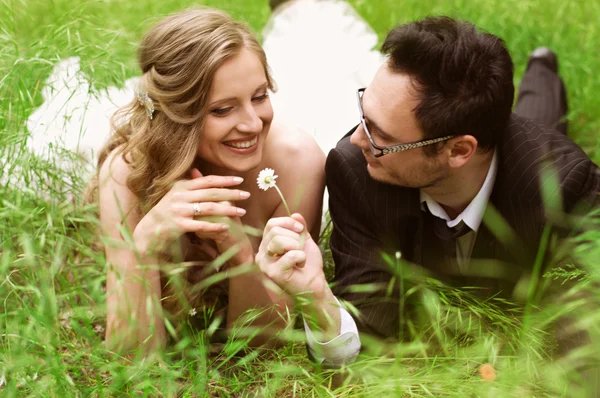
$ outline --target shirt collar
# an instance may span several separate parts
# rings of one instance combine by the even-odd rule
[[[424,203],[426,203],[428,208],[432,215],[447,221],[448,227],[454,227],[462,221],[472,230],[477,232],[482,221],[484,213],[492,191],[496,177],[497,171],[497,151],[494,152],[491,164],[483,184],[480,190],[475,197],[465,209],[462,213],[452,220],[447,214],[441,205],[434,200],[426,193],[421,190],[420,195],[421,208],[424,210]]]

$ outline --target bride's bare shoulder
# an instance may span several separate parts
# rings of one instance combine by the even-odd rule
[[[279,158],[287,159],[287,161],[294,160],[289,158],[289,156],[303,155],[304,156],[310,156],[314,159],[316,158],[325,157],[324,153],[315,140],[309,133],[297,127],[281,122],[274,122],[269,133],[269,146],[270,152]]]
[[[131,168],[129,164],[122,153],[121,148],[114,148],[109,154],[101,166],[98,174],[99,182],[99,186],[101,187],[109,183],[124,186],[126,186],[127,179],[131,173]]]
[[[139,206],[139,200],[127,185],[127,180],[131,172],[131,168],[120,150],[114,149],[107,157],[100,168],[98,175],[99,200],[100,212],[102,221],[111,225],[114,222],[121,222],[122,214],[126,214],[129,221],[133,227],[141,217]]]
[[[274,124],[271,128],[269,136],[268,155],[269,161],[278,170],[286,170],[294,173],[311,170],[311,174],[319,174],[322,168],[324,171],[325,154],[311,135],[305,131],[299,128],[279,122]]]

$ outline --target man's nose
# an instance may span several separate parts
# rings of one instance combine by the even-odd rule
[[[350,142],[354,145],[364,149],[367,149],[368,143],[367,144],[367,139],[362,123],[360,123],[356,129],[352,134],[350,138]]]

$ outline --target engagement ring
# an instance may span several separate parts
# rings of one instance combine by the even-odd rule
[[[194,216],[196,216],[196,217],[201,215],[201,211],[200,204],[199,202],[195,202],[194,204],[193,202]]]

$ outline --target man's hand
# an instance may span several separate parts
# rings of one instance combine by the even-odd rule
[[[328,285],[323,270],[323,259],[317,243],[313,241],[307,230],[306,222],[300,214],[293,214],[292,217],[282,217],[269,220],[263,234],[263,238],[256,256],[256,262],[264,274],[284,291],[297,299],[304,313],[313,319],[318,329],[322,330],[325,339],[335,338],[339,334],[340,326],[340,310],[336,300]]]
[[[295,214],[291,217],[282,217],[269,220],[263,233],[263,238],[256,256],[256,261],[264,274],[288,294],[295,295],[313,294],[317,295],[321,294],[327,285],[323,271],[322,257],[319,248],[307,232],[304,219],[300,214]]]

